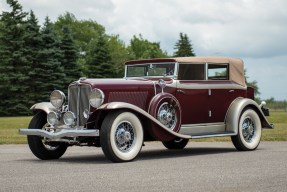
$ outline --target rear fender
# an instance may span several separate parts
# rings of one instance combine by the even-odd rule
[[[248,107],[253,109],[254,110],[255,110],[259,117],[261,122],[262,128],[273,128],[273,127],[268,121],[262,111],[259,105],[253,100],[246,98],[237,98],[236,100],[232,102],[231,106],[230,106],[225,119],[226,125],[226,131],[228,132],[232,132],[236,134],[238,133],[238,125],[239,119],[241,115],[242,111]]]

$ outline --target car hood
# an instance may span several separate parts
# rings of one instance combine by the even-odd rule
[[[145,79],[84,79],[86,80],[81,80],[80,83],[87,84],[91,85],[92,88],[96,88],[100,89],[104,91],[125,91],[129,90],[136,91],[143,91],[149,89],[150,89],[154,90],[155,84],[153,81]]]

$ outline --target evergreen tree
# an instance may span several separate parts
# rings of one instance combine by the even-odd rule
[[[63,37],[63,30],[62,30],[64,26],[69,26],[72,32],[72,37],[76,45],[77,50],[78,54],[77,63],[80,68],[80,70],[83,74],[84,76],[88,75],[88,68],[87,64],[88,54],[93,51],[89,49],[94,49],[94,45],[97,40],[101,35],[105,33],[105,28],[101,25],[96,22],[97,21],[87,20],[77,20],[75,16],[71,13],[67,12],[62,15],[60,15],[54,25],[55,31]]]
[[[77,58],[78,58],[77,54],[77,50],[72,36],[70,28],[68,26],[64,26],[62,30],[63,31],[63,35],[61,43],[61,49],[63,56],[61,63],[62,61],[62,66],[64,67],[64,71],[66,76],[64,82],[65,85],[68,85],[69,83],[78,79],[81,77],[81,72],[79,67],[77,63]]]
[[[187,34],[180,33],[180,38],[176,44],[174,48],[175,50],[174,57],[180,57],[195,56],[195,54],[193,50],[192,45],[187,35]]]
[[[39,55],[39,61],[38,65],[34,70],[38,76],[34,79],[35,83],[35,89],[39,96],[38,100],[45,101],[49,100],[49,96],[52,91],[56,89],[63,90],[64,87],[66,88],[68,86],[64,86],[64,80],[65,76],[64,69],[61,65],[61,59],[64,57],[60,49],[60,40],[54,30],[50,21],[48,17],[46,17],[43,28],[41,31],[41,49]]]
[[[42,48],[42,41],[40,31],[40,26],[38,25],[38,21],[33,11],[30,11],[29,18],[28,16],[26,27],[25,29],[27,33],[24,36],[25,45],[26,49],[25,54],[27,58],[27,60],[31,66],[31,70],[28,73],[30,80],[29,92],[26,93],[26,97],[29,98],[28,104],[31,106],[36,103],[41,101],[39,97],[40,95],[37,91],[37,85],[38,85],[46,82],[37,82],[39,74],[37,73],[40,61],[40,51]]]
[[[28,75],[28,71],[30,71],[30,66],[26,57],[25,52],[26,52],[24,44],[25,28],[26,24],[25,20],[27,13],[22,11],[22,7],[17,0],[7,0],[7,4],[12,8],[11,12],[7,12],[3,11],[0,17],[1,26],[0,31],[0,96],[0,115],[27,115],[29,112],[29,108],[27,105],[28,98],[27,98],[25,93],[29,91],[29,84],[30,80]]]
[[[96,42],[94,42],[93,47],[89,50],[91,50],[89,53],[87,62],[89,70],[88,69],[89,73],[88,72],[89,77],[98,78],[108,78],[113,76],[113,67],[111,61],[111,57],[110,57],[108,45],[104,34],[103,34],[98,37],[98,38]]]

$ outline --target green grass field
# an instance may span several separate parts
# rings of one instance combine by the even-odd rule
[[[26,138],[26,136],[20,136],[18,133],[18,129],[21,128],[26,128],[28,125],[32,117],[0,117],[0,144],[23,144],[27,143]],[[287,141],[287,112],[271,112],[269,117],[268,118],[269,122],[275,124],[275,129],[264,129],[263,131],[262,140],[265,141]],[[195,141],[230,141],[230,137],[216,137],[218,138],[198,139],[192,140]]]

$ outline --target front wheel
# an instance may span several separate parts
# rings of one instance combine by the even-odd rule
[[[115,111],[117,112],[112,112],[107,115],[104,120],[101,127],[101,133],[100,142],[104,153],[106,157],[110,160],[114,162],[124,162],[131,161],[136,158],[142,147],[143,141],[143,130],[142,125],[140,121],[137,116],[130,112],[124,111]]]
[[[164,146],[168,149],[183,149],[187,144],[189,140],[187,139],[175,138],[177,139],[171,140],[173,141],[162,142]]]
[[[35,136],[29,135],[27,137],[29,147],[33,154],[40,159],[44,160],[59,159],[65,152],[67,148],[67,145],[63,143],[55,143],[52,145],[48,143],[46,143],[44,138],[39,136]],[[31,129],[42,129],[46,126],[47,122],[46,117],[47,119],[47,114],[44,112],[38,112],[32,119],[30,123],[28,128]]]
[[[242,151],[248,151],[255,150],[258,146],[260,142],[262,130],[261,127],[261,123],[260,119],[258,115],[253,109],[249,108],[247,108],[247,109],[243,111],[240,117],[238,128],[238,133],[236,136],[232,136],[231,138],[233,143],[237,150]]]

